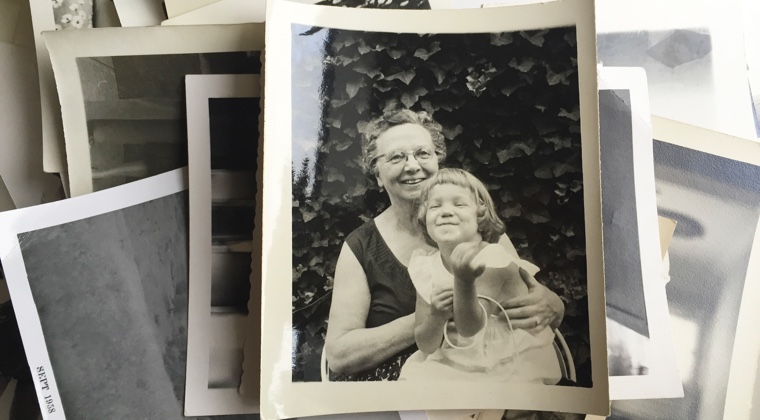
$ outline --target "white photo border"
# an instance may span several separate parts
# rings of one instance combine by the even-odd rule
[[[238,387],[213,389],[208,387],[210,344],[231,335],[238,337],[235,343],[224,343],[230,345],[239,344],[243,350],[246,331],[228,331],[228,334],[213,328],[211,317],[212,232],[211,219],[212,197],[209,104],[209,98],[259,98],[261,90],[260,75],[256,74],[240,75],[186,75],[186,100],[188,137],[189,209],[190,226],[189,235],[189,284],[187,365],[185,391],[185,416],[221,415],[259,413],[258,395],[244,396],[238,392]],[[250,321],[259,322],[259,313],[249,312]],[[248,320],[229,326],[234,330],[235,325],[248,325]]]
[[[553,411],[591,412],[606,415],[609,411],[603,272],[602,267],[600,180],[599,175],[598,108],[593,1],[567,0],[561,2],[493,9],[412,11],[335,8],[284,2],[269,3],[267,32],[266,83],[265,139],[291,139],[290,71],[291,23],[341,29],[390,32],[435,33],[460,33],[514,31],[575,25],[577,34],[586,237],[591,354],[593,388],[562,387],[528,384],[505,384],[497,396],[492,385],[467,384],[467,388],[426,384],[426,393],[419,392],[419,385],[411,383],[292,383],[291,283],[282,280],[291,277],[292,226],[290,222],[291,192],[291,145],[266,140],[264,178],[269,188],[264,188],[263,261],[261,408],[262,419],[271,419],[347,412],[429,409],[505,408],[505,395],[513,395],[506,404],[513,408]]]

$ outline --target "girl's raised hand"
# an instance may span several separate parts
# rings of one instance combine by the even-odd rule
[[[474,282],[476,278],[484,272],[485,268],[485,263],[473,264],[473,260],[483,248],[487,244],[483,242],[465,242],[456,246],[452,252],[450,259],[452,272],[457,279],[470,283]]]

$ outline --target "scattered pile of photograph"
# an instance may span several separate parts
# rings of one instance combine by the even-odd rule
[[[5,0],[0,3],[0,127],[0,420],[150,418],[459,420],[760,419],[760,341],[755,323],[760,311],[750,298],[760,294],[760,54],[756,25],[760,7],[751,0],[708,1],[522,0]]]

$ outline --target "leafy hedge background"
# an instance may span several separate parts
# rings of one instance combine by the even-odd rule
[[[294,147],[310,151],[293,162],[293,280],[294,381],[317,381],[329,310],[335,264],[343,241],[349,232],[387,208],[389,198],[361,171],[360,133],[369,120],[385,110],[400,108],[429,111],[443,126],[448,152],[445,166],[466,168],[487,185],[506,224],[507,232],[522,258],[535,262],[541,269],[536,278],[558,294],[567,306],[561,329],[573,351],[580,386],[591,386],[586,283],[585,237],[575,28],[569,27],[527,32],[467,34],[401,34],[322,29],[293,25],[292,91]],[[313,114],[315,109],[322,114],[316,121]]]

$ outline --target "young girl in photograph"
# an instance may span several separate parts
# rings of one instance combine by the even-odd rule
[[[561,377],[558,359],[553,347],[554,333],[549,327],[536,330],[513,329],[501,302],[529,292],[524,280],[539,270],[536,266],[509,253],[498,243],[505,230],[486,188],[476,177],[461,169],[442,169],[427,180],[422,189],[417,219],[420,226],[438,250],[434,252],[415,251],[409,264],[409,273],[417,291],[415,318],[415,338],[419,350],[407,360],[401,371],[400,380],[438,380],[557,383]]]

